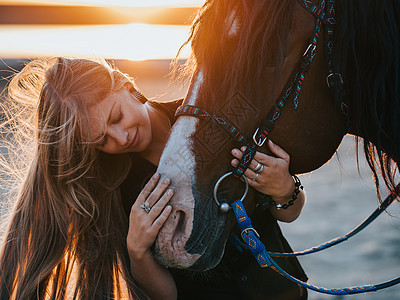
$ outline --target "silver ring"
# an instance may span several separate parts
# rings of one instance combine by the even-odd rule
[[[220,178],[215,185],[214,190],[214,200],[218,206],[219,207],[221,207],[221,204],[218,199],[217,194],[219,186],[222,181],[229,176],[233,174],[232,170],[231,172],[229,172],[220,177]],[[247,195],[249,187],[249,184],[246,176],[242,175],[243,178],[245,183],[245,190],[240,200],[243,202],[245,198]]]
[[[144,203],[140,205],[140,208],[144,210],[147,214],[151,211],[151,208],[148,202],[146,200]]]
[[[261,163],[257,162],[257,166],[252,170],[257,174],[260,174],[263,170],[264,169],[264,165]]]
[[[259,174],[260,173],[256,173],[255,177],[254,178],[250,178],[250,180],[254,181],[258,178]]]

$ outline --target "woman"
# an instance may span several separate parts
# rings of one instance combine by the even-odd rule
[[[171,211],[167,203],[173,195],[173,190],[166,191],[169,181],[156,185],[160,175],[155,174],[141,192],[142,181],[158,163],[173,120],[172,112],[181,102],[175,101],[163,105],[147,101],[135,88],[132,80],[103,61],[60,58],[48,61],[33,61],[14,77],[9,86],[9,105],[5,111],[12,115],[13,128],[24,129],[24,146],[28,145],[31,154],[6,235],[0,258],[0,299],[26,299],[39,298],[64,299],[66,295],[81,299],[145,298],[160,299],[176,298],[177,292],[172,275],[154,260],[151,254],[151,246],[159,230]],[[289,199],[295,189],[294,182],[288,171],[289,155],[271,142],[270,147],[276,158],[258,153],[255,158],[261,163],[273,160],[275,167],[272,174],[261,170],[257,181],[250,183],[261,192],[272,195],[276,203],[283,203]],[[291,209],[277,210],[272,207],[271,211],[278,220],[291,221],[299,215],[304,203],[304,196],[302,192]],[[145,200],[152,206],[151,213],[145,213]],[[241,155],[241,151],[235,148],[232,153],[238,159]],[[254,172],[250,170],[245,175],[253,178]],[[256,168],[257,162],[253,160],[251,168]],[[34,139],[27,138],[26,130]]]

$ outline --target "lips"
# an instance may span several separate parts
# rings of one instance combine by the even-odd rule
[[[132,141],[129,145],[128,148],[134,148],[137,143],[138,142],[140,137],[139,130],[138,128],[136,132],[136,133]]]

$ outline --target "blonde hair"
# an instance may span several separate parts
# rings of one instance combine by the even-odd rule
[[[96,61],[88,59],[76,59],[59,58],[50,60],[36,60],[29,63],[9,83],[6,111],[9,115],[2,128],[12,128],[14,137],[17,129],[23,139],[23,144],[31,154],[11,218],[0,256],[0,298],[30,299],[37,298],[65,299],[68,290],[75,298],[111,299],[120,298],[125,287],[131,297],[140,298],[142,294],[131,275],[129,258],[126,248],[126,237],[128,224],[117,188],[126,176],[130,166],[125,156],[103,154],[97,150],[91,138],[88,107],[101,101],[111,93],[133,83],[130,78],[112,67],[104,61]]]

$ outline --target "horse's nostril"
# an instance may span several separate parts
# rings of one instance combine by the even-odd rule
[[[176,219],[178,219],[176,225],[175,231],[171,242],[174,248],[177,246],[179,247],[182,240],[185,235],[186,221],[186,215],[184,211],[180,210],[178,212],[177,210],[173,218]]]
[[[183,211],[178,211],[177,213],[179,220],[178,218],[177,228],[176,226],[176,231],[182,231],[182,228],[184,232],[184,223],[185,215]]]

